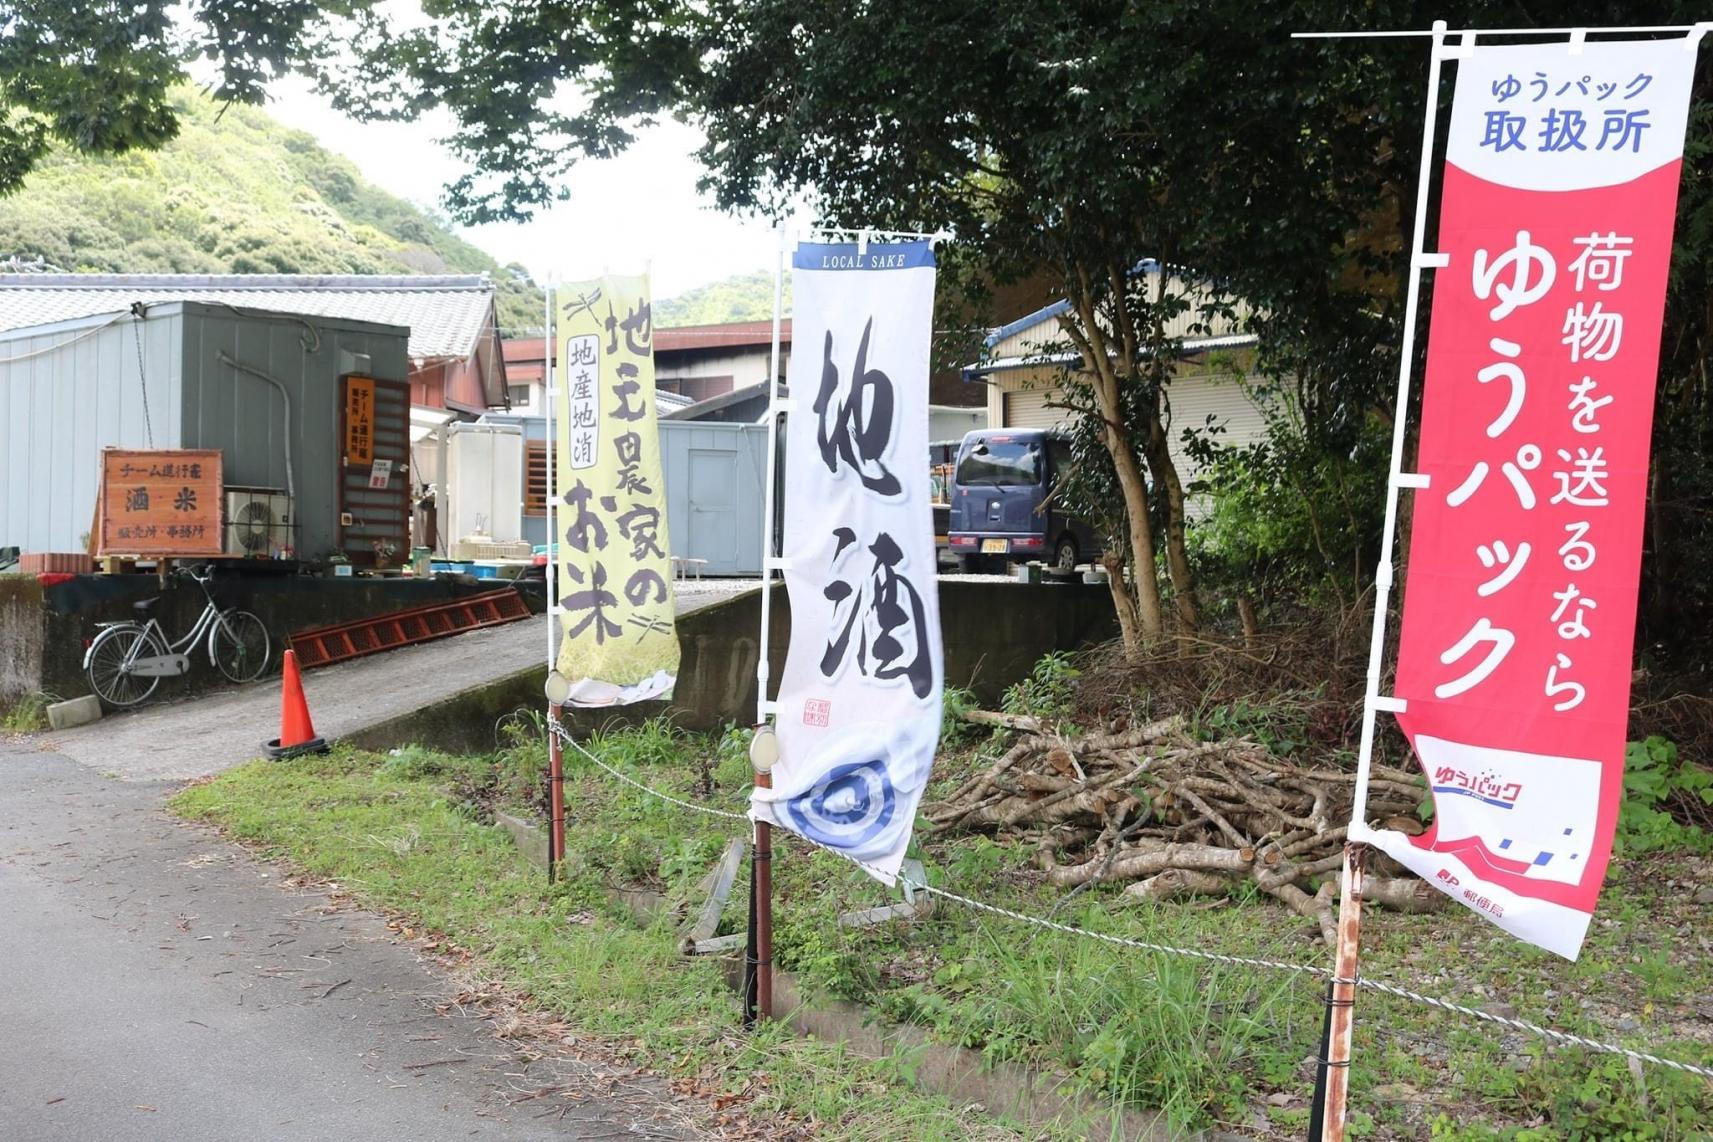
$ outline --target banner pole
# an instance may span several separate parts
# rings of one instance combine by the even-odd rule
[[[768,1020],[773,1019],[772,980],[773,951],[772,947],[771,848],[771,825],[758,820],[754,826],[754,849],[752,863],[757,903],[754,952],[755,970],[755,1015],[757,1019]],[[756,787],[766,789],[772,786],[770,773],[757,773]]]
[[[784,265],[787,237],[783,221],[776,226],[777,238],[773,321],[768,384],[768,444],[763,528],[761,626],[757,652],[757,709],[751,755],[756,764],[755,785],[758,789],[772,788],[770,769],[778,754],[771,723],[772,703],[769,698],[771,607],[779,540],[776,519],[776,495],[779,419],[782,412],[779,396]],[[757,1019],[772,1019],[772,967],[771,826],[758,820],[753,825],[750,926],[745,968],[746,1026],[752,1026]]]
[[[555,632],[558,570],[556,524],[557,478],[555,448],[555,428],[556,348],[554,344],[554,290],[551,276],[544,294],[543,352],[544,356],[544,420],[546,493],[545,514],[547,562],[545,578],[545,595],[547,607],[547,667],[550,672],[555,668]]]
[[[555,396],[555,374],[556,354],[553,340],[554,292],[550,278],[544,297],[543,349],[545,469],[546,494],[545,519],[547,563],[544,570],[547,630],[546,662],[549,673],[555,669],[555,633],[558,568],[556,538]],[[549,883],[554,881],[564,854],[563,756],[561,742],[558,736],[560,705],[550,701],[547,713],[548,722],[550,821],[548,839],[547,872]]]
[[[1446,23],[1439,19],[1433,26],[1405,314],[1403,323],[1385,518],[1375,581],[1374,610],[1361,735],[1349,835],[1355,839],[1365,827],[1367,794],[1371,771],[1390,597],[1394,579],[1393,558],[1404,454],[1411,374],[1413,369],[1422,274],[1433,263],[1424,249]],[[1335,974],[1329,993],[1329,1048],[1322,1060],[1317,1085],[1324,1094],[1324,1118],[1318,1142],[1344,1142],[1359,954],[1362,881],[1366,847],[1354,840],[1345,846],[1335,957]],[[1472,46],[1472,34],[1464,33],[1463,46]]]
[[[768,428],[766,478],[763,500],[764,516],[762,525],[763,545],[761,568],[762,588],[760,637],[756,675],[758,686],[756,720],[757,725],[768,723],[771,709],[768,693],[770,674],[769,653],[773,575],[778,547],[775,486],[777,481],[778,432],[780,414],[778,386],[781,352],[782,303],[786,230],[783,223],[776,226],[777,240],[773,320],[768,385]]]
[[[558,621],[553,612],[553,598],[558,582],[558,560],[553,541],[553,525],[557,516],[553,510],[553,501],[558,499],[557,475],[553,469],[553,361],[557,354],[553,353],[553,285],[551,276],[541,294],[541,415],[544,421],[541,427],[546,453],[546,503],[542,504],[546,528],[546,564],[542,587],[546,600],[546,669],[553,670],[553,623]],[[548,829],[546,833],[546,880],[552,884],[558,874],[558,865],[565,857],[565,756],[558,740],[558,701],[546,703],[546,790],[548,794]]]

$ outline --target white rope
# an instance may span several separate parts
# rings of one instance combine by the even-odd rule
[[[95,335],[119,321],[130,316],[129,312],[115,313],[107,320],[89,328],[73,336],[43,348],[0,358],[0,365],[9,364],[47,355],[68,347]]]
[[[1333,974],[1327,969],[1319,966],[1229,955],[1150,942],[1091,930],[993,905],[915,880],[901,873],[896,878],[914,890],[952,901],[970,908],[1041,928],[1092,939],[1120,946],[1238,966],[1257,967],[1328,978]],[[839,852],[816,845],[878,876],[880,870]]]
[[[1032,926],[1123,947],[1229,965],[1281,971],[1328,980],[1334,978],[1331,970],[1314,965],[1239,956],[1158,943],[1099,932],[990,904],[898,874],[894,877],[865,862],[812,841],[815,848],[838,857],[873,875],[889,880],[896,879],[913,889],[969,908]],[[1500,1025],[1555,1041],[1713,1079],[1713,1068],[1699,1066],[1515,1019],[1433,997],[1379,980],[1359,976],[1354,982],[1359,987],[1394,996],[1475,1020]],[[585,757],[614,776],[645,793],[681,807],[712,816],[748,822],[745,815],[685,801],[648,786],[607,765],[570,736],[562,726],[554,725],[552,730]]]
[[[900,876],[911,888],[982,911],[1038,927],[1128,947],[1227,964],[1271,969],[1333,979],[1332,971],[1318,966],[1227,955],[1148,942],[1097,932],[992,905]],[[1354,982],[1358,986],[1485,1022],[1494,1023],[1556,1041],[1650,1063],[1713,1079],[1713,1070],[1511,1018],[1426,995],[1382,981],[1358,976]],[[851,857],[844,858],[872,873],[878,871]],[[842,857],[836,850],[825,849]]]
[[[1686,1063],[1548,1028],[1522,1020],[1496,1015],[1490,1012],[1456,1004],[1376,980],[1358,977],[1356,981],[1357,986],[1392,995],[1480,1021],[1494,1023],[1550,1039],[1669,1068],[1713,1079],[1713,1069]]]
[[[564,727],[556,723],[550,723],[552,730],[558,737],[587,759],[611,775],[645,793],[680,807],[708,815],[726,819],[748,821],[747,815],[732,812],[683,800],[655,789],[627,775],[607,764],[576,741]]]

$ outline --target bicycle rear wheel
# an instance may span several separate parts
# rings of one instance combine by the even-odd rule
[[[126,665],[135,658],[165,655],[165,648],[145,627],[123,626],[107,629],[96,638],[90,649],[86,674],[93,690],[104,703],[115,708],[132,707],[148,699],[159,684],[160,677],[132,674]]]
[[[226,678],[237,683],[249,682],[259,677],[266,670],[270,649],[270,640],[265,627],[259,618],[249,611],[226,611],[218,617],[209,637],[209,655],[214,664]]]

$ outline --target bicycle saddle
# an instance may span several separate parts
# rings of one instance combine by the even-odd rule
[[[147,615],[159,601],[159,596],[155,596],[139,600],[133,603],[132,608],[135,613],[140,616]]]

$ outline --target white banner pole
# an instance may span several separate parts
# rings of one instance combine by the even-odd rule
[[[554,292],[551,274],[544,292],[544,405],[546,452],[545,461],[546,494],[545,515],[546,541],[548,556],[545,578],[547,625],[547,667],[550,672],[555,669],[555,636],[558,566],[556,555],[556,502],[557,498],[555,442],[555,348],[553,340]]]
[[[1422,273],[1443,261],[1424,249],[1446,23],[1434,22],[1407,292],[1401,346],[1385,519],[1376,576],[1373,622],[1357,773],[1351,818],[1352,834],[1365,823],[1367,792],[1371,771],[1390,594],[1394,579],[1393,555],[1400,492],[1407,482],[1402,472],[1411,374],[1413,369]],[[1359,950],[1363,845],[1354,841],[1345,845],[1334,976],[1329,993],[1328,1048],[1321,1074],[1324,1093],[1321,1139],[1325,1142],[1343,1142],[1345,1131]],[[1463,47],[1473,46],[1473,33],[1464,33]]]
[[[784,265],[787,240],[786,225],[782,222],[776,226],[777,242],[772,336],[768,384],[766,484],[764,490],[763,548],[761,566],[762,586],[760,636],[756,674],[758,686],[756,722],[758,726],[768,721],[773,706],[768,694],[770,680],[769,647],[772,592],[778,540],[776,533],[776,486],[779,419],[784,410],[779,406],[778,381],[780,371]]]

